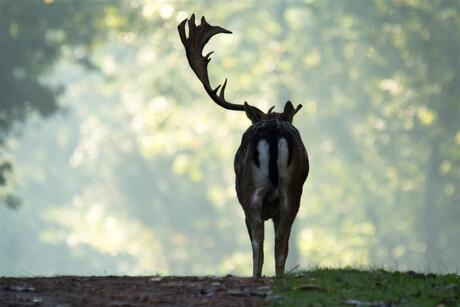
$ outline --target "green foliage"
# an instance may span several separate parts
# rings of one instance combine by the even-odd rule
[[[313,270],[291,273],[280,279],[275,280],[273,285],[274,293],[279,298],[274,305],[285,306],[337,306],[341,305],[362,306],[384,306],[388,305],[409,306],[422,306],[455,305],[460,302],[460,276],[455,274],[444,275],[422,274],[411,271],[407,272],[387,271],[381,269],[369,270],[353,269],[349,268],[341,269],[318,268]]]
[[[40,77],[59,56],[60,46],[64,41],[68,44],[83,43],[88,43],[93,36],[93,27],[82,28],[76,26],[75,20],[98,17],[98,10],[81,10],[81,5],[76,2],[68,6],[56,5],[50,5],[37,1],[32,2],[20,1],[0,1],[0,44],[1,48],[0,59],[0,82],[2,86],[0,93],[0,145],[2,146],[7,134],[17,122],[21,122],[32,113],[36,112],[43,116],[48,116],[56,111],[58,107],[55,97],[57,91],[50,88],[43,83]],[[11,169],[11,165],[6,159],[3,152],[0,152],[0,200],[4,200],[9,207],[17,207],[18,203],[16,198],[7,192],[4,186],[7,182],[7,174]]]
[[[52,71],[53,64],[61,58],[63,47],[71,48],[75,60],[89,68],[94,68],[89,58],[97,40],[105,37],[109,29],[121,29],[125,17],[117,17],[119,12],[114,9],[119,7],[98,2],[90,3],[83,1],[60,2],[46,1],[15,1],[1,0],[0,5],[0,82],[2,86],[0,93],[0,144],[2,148],[6,136],[10,133],[14,126],[35,114],[45,117],[55,113],[59,108],[57,97],[62,91],[59,83],[52,87],[46,83],[46,75]],[[4,200],[7,205],[16,209],[19,200],[8,192],[9,188],[4,186],[11,170],[11,165],[8,161],[5,153],[0,150],[0,200]],[[117,1],[112,5],[118,5]]]

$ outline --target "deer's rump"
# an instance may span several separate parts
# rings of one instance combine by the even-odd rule
[[[280,181],[280,172],[287,173],[291,158],[292,137],[288,135],[276,133],[276,131],[272,131],[271,133],[264,131],[264,133],[255,136],[251,143],[251,149],[254,163],[256,167],[253,172],[253,177],[262,176],[260,179],[265,184],[271,183],[271,189],[277,189]]]
[[[236,187],[238,198],[244,209],[248,208],[255,198],[261,198],[263,206],[262,211],[262,218],[267,219],[272,218],[278,210],[280,197],[282,196],[283,190],[289,189],[289,183],[292,172],[297,172],[293,168],[291,163],[295,155],[299,155],[305,148],[299,148],[299,142],[297,141],[300,137],[297,130],[291,125],[287,123],[274,120],[262,122],[253,126],[244,134],[242,143],[235,157]],[[256,192],[252,195],[244,195],[243,190],[249,187]]]

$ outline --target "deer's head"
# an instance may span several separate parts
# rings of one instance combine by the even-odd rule
[[[210,52],[203,57],[202,52],[204,47],[213,36],[220,33],[226,33],[231,34],[232,32],[221,27],[209,25],[203,15],[200,25],[196,26],[194,13],[191,18],[183,20],[178,26],[179,35],[185,48],[188,61],[192,69],[203,85],[206,91],[213,101],[225,109],[239,111],[244,111],[253,124],[266,120],[283,120],[292,123],[294,115],[301,109],[302,105],[299,104],[295,109],[291,102],[287,100],[282,113],[272,112],[275,107],[272,107],[265,113],[258,108],[247,103],[241,104],[237,104],[229,102],[225,99],[225,90],[227,83],[227,78],[223,85],[219,85],[214,89],[211,87],[207,70],[207,66],[211,59],[210,55],[214,52]],[[186,37],[185,24],[188,23],[189,35]]]
[[[244,104],[244,110],[247,117],[251,120],[252,124],[265,120],[280,120],[287,121],[290,123],[292,123],[294,115],[299,111],[302,105],[298,105],[295,109],[291,101],[287,101],[285,105],[284,109],[282,113],[276,112],[272,112],[275,107],[270,108],[267,113],[265,113],[256,107],[249,105],[246,101]]]

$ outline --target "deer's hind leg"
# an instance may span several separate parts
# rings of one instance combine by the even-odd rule
[[[264,222],[261,216],[261,209],[262,203],[256,196],[254,201],[252,202],[246,214],[246,223],[251,241],[252,250],[253,256],[253,277],[257,278],[261,277],[262,273],[262,269],[264,260]]]
[[[283,275],[285,270],[285,265],[288,254],[289,248],[289,240],[291,229],[297,213],[298,204],[300,200],[294,199],[290,199],[286,196],[281,199],[280,208],[279,214],[275,216],[273,220],[274,224],[275,236],[275,264],[276,276],[278,277]]]
[[[260,222],[258,222],[252,226],[252,242],[251,242],[253,254],[253,277],[260,278],[262,274],[262,270],[264,259],[264,253],[263,249],[264,241],[264,224],[261,219]]]

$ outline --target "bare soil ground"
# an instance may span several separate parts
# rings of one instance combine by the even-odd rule
[[[112,276],[98,277],[63,276],[61,277],[0,278],[0,306],[105,306],[109,305],[124,306],[262,306],[267,304],[276,297],[271,294],[270,285],[273,280],[268,278],[256,279],[230,276],[222,277],[118,277]]]

